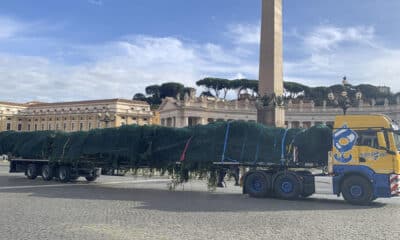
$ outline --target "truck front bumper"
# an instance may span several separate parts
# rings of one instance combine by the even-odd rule
[[[399,196],[400,194],[400,175],[391,175],[390,178],[390,184],[391,192],[392,196]]]

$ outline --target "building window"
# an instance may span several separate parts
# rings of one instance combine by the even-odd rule
[[[65,122],[63,125],[63,130],[66,131],[67,124]]]
[[[48,130],[52,130],[52,125],[50,124],[48,124]]]
[[[88,125],[88,129],[91,130],[92,126],[90,122]]]
[[[6,129],[8,130],[6,131],[10,131],[11,129],[11,123],[7,123]]]
[[[84,130],[83,129],[83,123],[80,123],[80,131]]]
[[[34,125],[34,130],[37,131],[37,124]]]
[[[44,124],[41,125],[41,129],[42,131],[46,128],[44,128]]]
[[[71,123],[71,131],[74,131],[74,123]]]
[[[27,128],[28,126],[28,131],[31,131],[31,125],[29,123],[28,125]]]
[[[142,120],[146,121],[149,119],[145,118]]]

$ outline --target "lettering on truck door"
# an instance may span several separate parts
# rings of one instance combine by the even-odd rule
[[[377,173],[391,173],[393,170],[392,166],[393,164],[393,155],[388,153],[386,149],[380,149],[379,147],[377,133],[379,132],[376,130],[359,130],[355,132],[357,132],[358,138],[356,145],[357,150],[358,154],[358,164],[362,166],[366,166],[373,170]]]

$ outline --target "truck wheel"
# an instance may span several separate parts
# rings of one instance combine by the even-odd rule
[[[291,174],[283,174],[279,176],[275,179],[274,186],[274,190],[277,196],[283,199],[295,199],[299,197],[302,191],[302,186],[299,180],[295,175]]]
[[[58,178],[60,182],[68,182],[70,179],[70,171],[69,167],[65,166],[60,166],[58,170]]]
[[[71,181],[75,181],[80,177],[78,176],[71,176],[70,179]]]
[[[345,200],[351,204],[358,205],[366,205],[370,204],[373,200],[374,198],[371,183],[366,179],[360,176],[353,176],[345,178],[342,184],[341,189],[342,194]]]
[[[254,172],[249,174],[246,178],[244,186],[246,190],[245,192],[249,194],[250,197],[254,197],[258,198],[267,197],[270,192],[271,181],[270,176],[262,172],[257,171],[259,172]]]
[[[87,181],[92,182],[96,180],[98,178],[95,176],[87,176],[85,177]]]
[[[29,164],[26,171],[26,175],[28,179],[36,179],[37,175],[37,168],[36,164]]]
[[[44,165],[41,170],[41,175],[43,180],[48,181],[52,180],[53,178],[53,173],[52,168],[48,165]]]

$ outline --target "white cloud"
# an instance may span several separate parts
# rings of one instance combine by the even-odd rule
[[[344,75],[348,76],[350,83],[355,84],[365,83],[390,86],[395,91],[400,91],[400,82],[397,80],[400,75],[400,49],[385,46],[376,35],[373,27],[369,26],[359,26],[343,28],[332,26],[318,26],[312,31],[301,38],[302,42],[300,46],[305,57],[285,62],[285,80],[296,81],[312,85],[330,85],[340,83],[341,79]]]
[[[26,25],[20,22],[19,22],[7,17],[4,17],[0,16],[0,40],[3,39],[14,37],[17,34],[25,30],[26,29]]]
[[[234,25],[230,25],[228,29],[228,33],[235,43],[240,44],[259,44],[260,42],[261,26],[260,24],[236,24]]]
[[[61,61],[55,62],[44,57],[24,57],[12,55],[0,54],[0,81],[3,85],[0,89],[0,95],[3,100],[14,101],[28,101],[32,100],[51,101],[58,101],[88,99],[111,98],[119,97],[130,98],[137,92],[143,92],[145,87],[151,84],[158,84],[169,81],[180,82],[188,86],[195,86],[196,81],[206,76],[227,77],[239,75],[254,75],[257,71],[257,67],[245,61],[218,45],[212,44],[198,44],[188,43],[176,38],[169,37],[163,38],[158,38],[147,36],[134,36],[119,41],[111,42],[100,45],[79,46],[75,51],[92,60],[83,63],[72,65],[65,64]]]
[[[367,43],[373,40],[375,31],[373,27],[358,26],[356,27],[341,28],[333,26],[320,26],[315,29],[308,35],[304,38],[305,46],[314,51],[318,51],[331,50],[336,47],[340,44],[347,42],[354,43],[361,43],[359,42]]]

